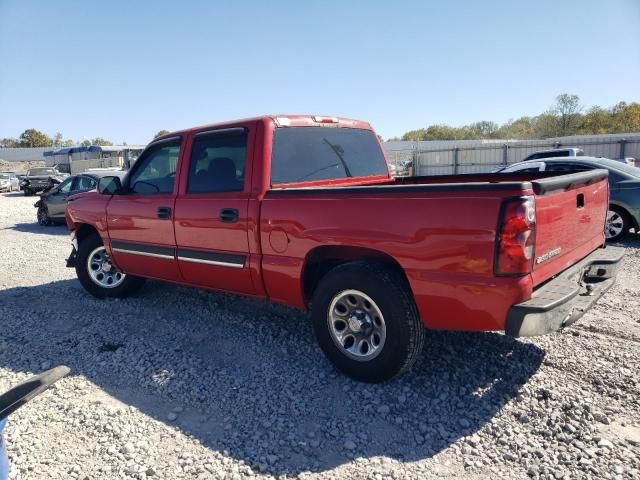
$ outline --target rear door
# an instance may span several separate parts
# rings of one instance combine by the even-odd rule
[[[253,145],[254,132],[247,127],[236,127],[204,131],[194,134],[191,139],[188,163],[182,166],[183,178],[175,206],[175,229],[178,263],[185,282],[202,287],[248,294],[255,294],[249,267],[248,210],[250,190],[250,179],[247,174]]]
[[[173,224],[174,205],[177,188],[177,167],[181,150],[181,137],[174,137],[154,143],[148,147],[134,166],[125,182],[126,193],[113,196],[107,207],[107,219],[112,255],[117,265],[126,273],[172,281],[182,281],[175,256],[175,238]]]

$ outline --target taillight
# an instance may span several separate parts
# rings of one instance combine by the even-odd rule
[[[531,272],[534,253],[536,221],[535,202],[533,195],[506,200],[502,206],[497,235],[494,271],[496,275],[523,275]]]

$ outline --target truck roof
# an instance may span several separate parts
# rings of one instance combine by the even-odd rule
[[[292,126],[296,127],[311,126],[319,126],[329,124],[334,124],[338,127],[372,130],[371,125],[367,122],[359,120],[341,117],[332,116],[310,115],[278,114],[280,115],[265,115],[240,119],[218,123],[207,124],[195,127],[174,131],[166,134],[153,140],[151,143],[178,135],[187,133],[193,131],[205,129],[211,129],[236,125],[239,123],[244,123],[264,121],[271,121],[275,123],[277,127],[287,127]]]

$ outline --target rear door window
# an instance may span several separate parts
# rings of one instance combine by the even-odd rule
[[[188,178],[187,193],[209,193],[243,191],[246,162],[247,144],[247,133],[242,127],[224,132],[222,131],[199,134],[194,137],[191,153]]]
[[[275,129],[273,146],[271,180],[272,185],[327,180],[386,175],[388,173],[385,159],[377,139],[372,131],[359,129],[318,127],[288,127]]]

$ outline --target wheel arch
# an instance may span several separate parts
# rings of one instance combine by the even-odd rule
[[[635,216],[631,214],[630,209],[626,204],[613,200],[610,200],[609,204],[609,208],[614,207],[622,211],[626,215],[630,222],[630,227],[637,230],[639,227],[638,221]]]
[[[357,246],[335,245],[317,247],[308,252],[303,265],[301,278],[303,298],[306,306],[309,307],[315,290],[322,279],[328,272],[340,265],[347,263],[358,261],[377,263],[399,274],[404,281],[405,285],[413,298],[413,293],[404,269],[396,259],[387,253],[374,249]]]
[[[97,236],[101,237],[97,229],[93,226],[89,224],[85,223],[76,224],[75,230],[75,237],[79,244],[82,240],[95,233]]]

